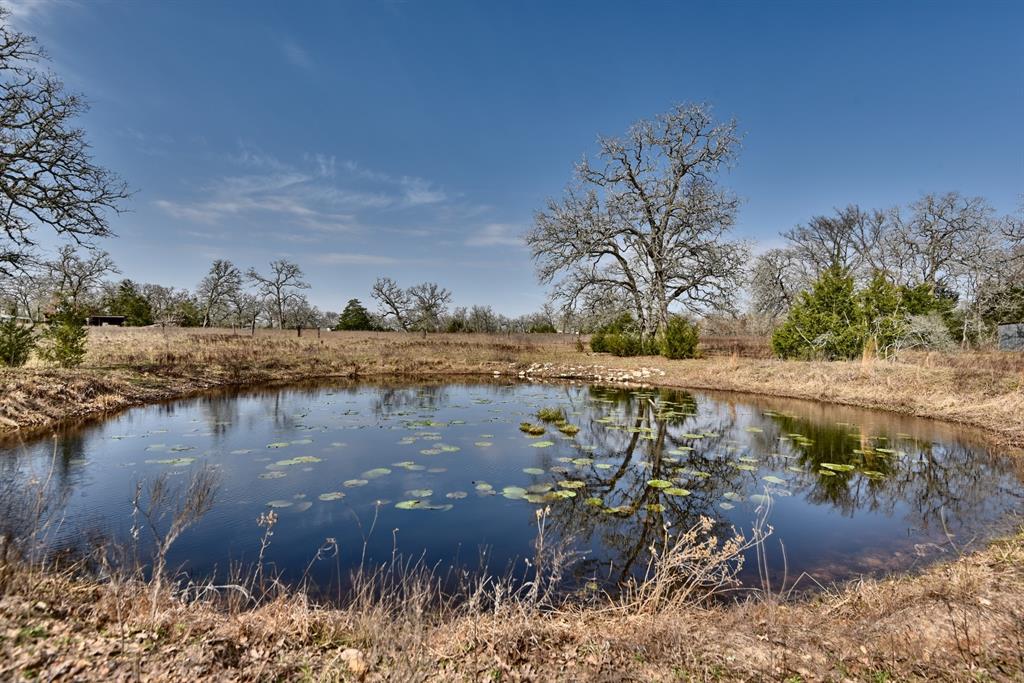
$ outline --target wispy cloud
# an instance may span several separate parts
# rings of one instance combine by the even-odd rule
[[[287,38],[282,40],[280,46],[283,54],[287,62],[299,68],[308,70],[314,68],[314,63],[308,52],[301,46],[293,40]]]
[[[511,246],[520,247],[525,246],[519,233],[521,228],[510,224],[492,223],[485,225],[466,239],[464,245],[476,247],[501,246]]]
[[[332,265],[393,265],[399,263],[399,259],[393,257],[367,254],[355,253],[334,252],[321,254],[317,257],[317,261],[323,264]]]
[[[234,173],[211,178],[198,187],[191,198],[160,198],[155,203],[158,208],[177,219],[213,226],[243,219],[259,228],[274,223],[282,230],[331,233],[352,231],[365,223],[368,216],[388,220],[410,210],[430,207],[435,216],[445,215],[455,209],[447,193],[429,180],[409,175],[395,175],[367,169],[352,162],[338,162],[334,156],[323,154],[304,154],[298,164],[292,164],[252,146],[240,144],[237,152],[220,158]],[[430,216],[417,214],[419,221]],[[379,224],[385,220],[369,220]]]

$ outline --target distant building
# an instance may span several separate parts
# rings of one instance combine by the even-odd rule
[[[1017,351],[1024,351],[1024,323],[1019,324],[1007,324],[998,326],[998,345],[1000,350]]]
[[[126,319],[125,316],[105,315],[91,315],[86,318],[86,324],[89,326],[123,326]]]

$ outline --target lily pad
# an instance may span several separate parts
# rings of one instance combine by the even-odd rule
[[[782,485],[787,484],[785,480],[773,475],[762,476],[762,480],[763,480],[769,483],[778,485]]]
[[[365,479],[373,479],[381,477],[390,474],[391,470],[387,468],[374,468],[363,473],[360,476]]]
[[[507,486],[502,489],[502,494],[505,498],[514,499],[523,499],[527,494],[526,489],[516,486]]]
[[[145,463],[150,464],[159,464],[175,466],[186,466],[196,461],[196,458],[192,457],[180,457],[178,458],[172,458],[152,460],[146,460]]]
[[[662,489],[666,495],[683,496],[688,496],[692,493],[688,490],[683,488],[677,487],[670,487]]]
[[[647,481],[647,485],[653,488],[665,489],[671,487],[672,487],[672,482],[667,480],[661,479],[652,479]]]
[[[466,498],[469,495],[463,491],[453,491],[455,492],[450,492],[446,494],[446,498],[453,499],[457,500]]]
[[[578,489],[583,487],[587,484],[585,482],[577,480],[563,480],[558,482],[559,486],[565,489]]]
[[[522,470],[524,473],[532,475],[541,475],[545,473],[545,469],[534,467],[527,467]]]
[[[531,443],[531,447],[538,448],[546,448],[555,445],[553,441],[545,440],[541,441],[538,441]]]
[[[343,486],[349,488],[364,486],[369,482],[365,479],[351,479],[343,482]]]
[[[332,501],[339,500],[345,497],[345,494],[342,492],[329,492],[318,495],[318,499],[322,501]]]
[[[412,489],[414,490],[405,491],[407,495],[417,498],[428,498],[433,495],[433,490],[429,489]]]
[[[266,506],[272,508],[284,508],[291,507],[294,503],[288,500],[273,500],[266,503]]]

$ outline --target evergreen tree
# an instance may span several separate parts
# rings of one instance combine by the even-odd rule
[[[782,358],[819,359],[833,360],[854,358],[862,352],[866,334],[866,329],[854,292],[853,276],[839,266],[832,266],[823,272],[810,291],[801,292],[796,303],[791,309],[786,320],[773,334],[771,344],[773,351]]]
[[[104,307],[110,315],[124,316],[126,326],[144,326],[153,324],[153,316],[151,306],[147,298],[143,296],[136,284],[128,278],[121,282],[113,293],[105,298],[103,302]]]
[[[373,331],[379,329],[367,310],[358,299],[350,299],[342,312],[334,329],[341,331]]]
[[[41,336],[43,342],[38,351],[40,358],[63,368],[71,368],[80,366],[86,354],[87,331],[85,327],[85,317],[79,308],[67,302],[62,302],[57,311],[48,317],[47,327]]]

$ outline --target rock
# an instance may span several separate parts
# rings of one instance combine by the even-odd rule
[[[364,654],[360,650],[353,648],[348,648],[340,653],[340,658],[347,666],[350,672],[359,678],[363,678],[369,669],[369,665]]]

